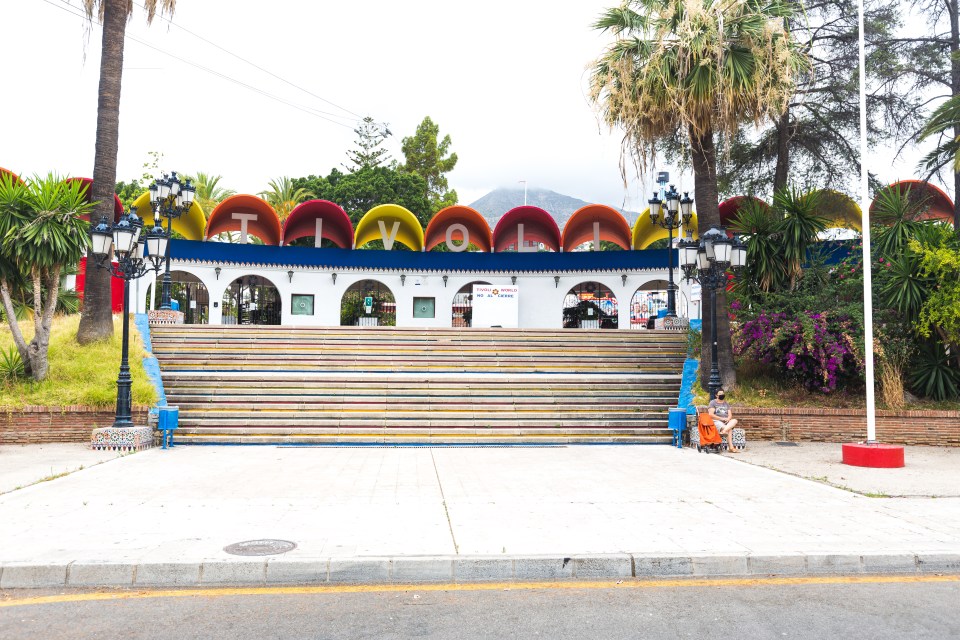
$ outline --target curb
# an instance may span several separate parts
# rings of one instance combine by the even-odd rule
[[[74,561],[65,564],[10,562],[0,564],[0,589],[68,587],[123,587],[140,586],[163,587],[244,586],[339,584],[523,582],[576,580],[786,576],[878,574],[960,574],[960,554],[931,553],[855,554],[800,553],[777,555],[728,554],[716,555],[605,554],[564,556],[548,555],[510,556],[413,556],[307,559],[286,559],[281,557],[193,562],[129,563]]]

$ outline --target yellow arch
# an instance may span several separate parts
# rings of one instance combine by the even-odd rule
[[[648,207],[635,221],[632,231],[632,246],[634,250],[642,250],[659,240],[668,238],[668,231],[653,222]],[[699,238],[697,213],[693,212],[688,226],[674,232],[674,237],[685,237],[688,230],[692,232],[693,239]]]
[[[424,231],[414,214],[405,208],[395,204],[385,204],[376,206],[367,212],[359,221],[356,228],[354,240],[354,246],[359,247],[373,240],[383,239],[379,222],[382,222],[387,235],[391,234],[395,223],[399,223],[394,240],[402,243],[414,251],[422,251],[424,246]]]
[[[187,213],[172,221],[172,229],[188,240],[203,240],[204,232],[206,225],[206,216],[198,203],[194,201]],[[148,190],[137,198],[133,204],[138,210],[138,214],[144,221],[145,227],[152,226],[150,221],[153,216],[153,208],[150,201],[150,194]]]
[[[857,202],[845,194],[831,189],[821,189],[819,193],[819,213],[830,220],[829,228],[841,228],[862,232],[862,211]]]

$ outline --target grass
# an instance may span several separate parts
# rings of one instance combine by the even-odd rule
[[[737,387],[728,392],[728,401],[736,405],[761,408],[789,408],[798,407],[848,409],[865,409],[866,401],[863,391],[856,392],[843,390],[828,394],[809,391],[799,385],[775,377],[756,367],[746,364],[737,368]],[[922,399],[905,405],[901,410],[931,410],[954,411],[960,410],[960,401],[945,401],[939,402],[927,399]],[[698,378],[693,388],[696,403],[700,406],[705,406],[709,401],[708,393],[701,387]],[[888,409],[877,393],[877,408],[883,410]]]
[[[76,344],[75,337],[79,323],[79,315],[59,316],[54,319],[49,348],[49,371],[47,379],[41,382],[22,379],[0,385],[0,409],[13,410],[29,405],[54,406],[78,405],[101,408],[112,408],[116,401],[116,383],[121,355],[122,320],[118,315],[114,319],[114,335],[112,339],[84,346]],[[140,336],[131,323],[131,335],[129,360],[133,380],[132,391],[134,405],[147,405],[156,402],[156,393],[144,370],[142,362],[145,352]],[[15,346],[7,323],[3,322],[0,328],[0,349],[4,350]],[[32,320],[20,324],[26,340],[32,339],[33,332]]]

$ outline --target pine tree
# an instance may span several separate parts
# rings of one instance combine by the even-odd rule
[[[379,146],[393,133],[389,129],[387,124],[375,122],[372,117],[364,117],[358,128],[354,130],[357,135],[356,148],[349,150],[347,154],[350,164],[342,165],[352,173],[362,169],[378,167],[390,161],[389,152]]]

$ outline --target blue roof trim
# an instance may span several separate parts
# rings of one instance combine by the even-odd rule
[[[261,245],[173,240],[170,249],[172,259],[178,260],[297,267],[316,267],[324,269],[364,269],[430,271],[531,272],[662,269],[667,266],[667,250],[615,251],[560,253],[549,252],[529,253],[429,252],[366,250],[352,250],[336,248],[285,247]]]

